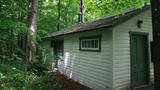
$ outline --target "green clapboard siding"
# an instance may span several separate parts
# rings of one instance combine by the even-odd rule
[[[131,44],[131,79],[132,85],[133,87],[137,87],[142,85],[146,85],[148,80],[148,53],[147,36],[145,35],[138,35],[134,34],[132,35]]]

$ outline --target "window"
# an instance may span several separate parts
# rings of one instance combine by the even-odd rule
[[[85,51],[100,51],[101,49],[101,36],[93,36],[89,37],[81,37],[80,40],[80,50]]]
[[[56,62],[56,65],[58,60],[63,60],[63,54],[64,56],[63,52],[64,53],[63,49],[64,51],[64,44],[63,40],[54,40],[53,43],[54,43],[53,46],[54,50],[54,54]]]

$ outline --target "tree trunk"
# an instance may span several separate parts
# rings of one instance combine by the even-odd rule
[[[160,1],[158,0],[151,0],[152,14],[152,18],[153,32],[153,46],[152,44],[153,48],[152,46],[153,49],[152,56],[153,54],[152,58],[154,62],[154,75],[155,87],[154,85],[155,90],[160,90],[160,54],[159,56],[160,52]]]
[[[28,26],[30,30],[30,35],[32,36],[28,36],[28,46],[27,44],[28,48],[28,53],[27,60],[30,64],[34,58],[35,53],[36,51],[36,47],[35,42],[36,38],[37,24],[37,18],[38,4],[38,0],[29,0],[29,12],[28,16],[29,14],[28,18],[29,22],[28,20]]]
[[[83,0],[80,0],[80,8],[79,19],[79,23],[83,23],[84,21],[84,5]]]
[[[61,30],[60,29],[60,24],[61,12],[61,0],[59,0],[58,5],[58,18],[57,31]]]

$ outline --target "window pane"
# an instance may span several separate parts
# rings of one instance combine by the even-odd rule
[[[95,48],[94,41],[95,40],[91,40],[91,48]]]
[[[95,40],[95,48],[98,48],[98,40]]]
[[[99,37],[97,38],[98,37],[95,37],[91,38],[81,39],[81,47],[79,48],[86,50],[99,50],[99,45],[100,41],[99,43]]]
[[[84,41],[80,42],[82,43],[82,48],[86,47],[85,46],[85,42]]]
[[[87,41],[84,41],[84,45],[85,43],[84,48],[87,48]]]
[[[89,48],[92,48],[92,45],[91,40],[88,40],[88,41],[89,46],[88,44]]]

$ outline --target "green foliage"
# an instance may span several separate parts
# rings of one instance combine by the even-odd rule
[[[18,46],[19,39],[18,34],[23,32],[24,33],[28,34],[28,30],[27,26],[23,23],[18,21],[17,19],[9,18],[2,16],[0,19],[0,32],[1,30],[0,37],[0,57],[2,60],[4,56],[5,59],[5,56],[12,55],[10,54],[15,53],[19,54],[18,53],[22,55],[24,55],[24,51]]]
[[[57,78],[53,75],[44,75],[46,76],[41,76],[33,80],[32,85],[31,83],[30,88],[33,88],[30,90],[46,90],[46,88],[47,86],[47,90],[62,90],[62,87],[58,82]]]
[[[28,0],[11,0],[13,1],[7,0],[0,0],[0,32],[1,30],[0,37],[0,58],[2,59],[11,56],[11,54],[15,53],[16,54],[20,54],[22,55],[20,56],[24,56],[24,51],[18,44],[18,43],[23,40],[18,39],[21,38],[17,35],[23,34],[22,33],[27,35],[29,30],[26,24],[27,19],[28,7]]]
[[[21,90],[25,85],[27,81],[26,80],[28,79],[25,79],[29,77],[27,76],[26,75],[23,71],[22,71],[15,68],[11,68],[13,69],[9,72],[8,72],[6,80],[7,82],[6,84],[5,82],[6,88],[10,88],[14,89],[12,88],[19,90]]]
[[[60,22],[60,26],[61,30],[63,28],[77,24],[78,24],[78,16],[80,9],[79,11],[80,5],[79,7],[80,1],[81,0],[61,0],[60,9],[61,16],[60,17],[60,21],[58,19],[58,1],[60,0],[39,0],[39,12],[37,26],[38,26],[37,35],[41,36],[39,37],[43,37],[46,35],[55,31],[57,31],[57,24]],[[101,18],[105,16],[110,16],[119,14],[129,10],[142,7],[145,4],[149,4],[149,1],[151,0],[84,0],[85,10],[84,14],[85,22],[93,21],[93,20]],[[27,23],[28,11],[28,0],[11,0],[13,1],[7,0],[1,0],[0,3],[0,19],[6,18],[7,16],[8,20],[4,20],[8,22],[8,24],[3,24],[2,20],[0,20],[0,27],[7,28],[8,30],[8,26],[12,28],[13,25],[14,31],[18,28],[21,32],[23,29],[23,32],[25,28],[22,29],[22,28],[17,27],[18,22],[21,22],[22,25],[19,26],[23,27],[26,27]]]
[[[39,12],[37,25],[38,27],[37,35],[38,35],[41,37],[43,37],[48,34],[52,32],[57,31],[57,26],[58,22],[60,22],[60,26],[61,30],[63,28],[77,24],[78,24],[78,17],[80,5],[80,0],[61,0],[60,9],[61,16],[60,17],[60,21],[58,21],[58,4],[59,0],[39,0]],[[110,16],[119,14],[132,9],[139,8],[140,8],[146,4],[149,4],[150,0],[82,0],[84,1],[85,9],[84,15],[85,19],[85,22],[93,21],[93,20],[101,18],[105,16]],[[0,19],[6,18],[10,18],[8,20],[4,20],[8,22],[8,24],[3,24],[2,20],[0,20],[0,27],[7,28],[6,31],[8,28],[8,26],[12,26],[15,28],[14,30],[18,29],[22,31],[24,31],[25,28],[21,29],[18,27],[14,27],[14,23],[15,24],[17,25],[17,21],[20,22],[24,24],[19,26],[23,27],[27,27],[24,25],[27,25],[28,9],[28,0],[11,0],[13,1],[7,0],[0,0]],[[16,22],[15,19],[17,20]]]
[[[24,22],[26,22],[28,11],[28,0],[0,0],[0,16],[3,16],[13,18],[20,20]]]
[[[11,42],[14,44],[13,41],[18,38],[16,36],[20,31],[21,33],[23,29],[23,32],[26,32],[27,34],[28,29],[26,25],[25,24],[20,22],[15,19],[2,17],[0,19],[0,29],[1,31],[0,36],[1,34],[0,38],[0,42],[4,41],[8,42],[6,41]],[[11,40],[11,41],[8,40],[12,39]]]
[[[40,0],[40,4],[39,6],[40,12],[38,22],[38,34],[42,37],[55,31],[57,31],[57,24],[60,22],[60,29],[77,24],[78,24],[78,17],[80,5],[80,0],[61,0],[60,9],[61,16],[60,17],[60,21],[59,21],[58,20],[58,1],[60,0]],[[145,5],[148,4],[149,4],[150,0],[83,0],[84,2],[85,9],[84,16],[85,22],[89,22],[103,17],[117,15],[125,12],[129,10],[134,10],[132,9],[140,8]]]
[[[61,29],[68,26],[75,24],[77,24],[78,20],[79,6],[79,0],[61,0],[60,9],[61,9],[60,12],[61,13],[60,20],[61,21],[58,21],[58,2],[60,0],[41,0],[39,6],[40,4],[39,8],[40,10],[38,22],[38,33],[42,38],[45,34],[46,35],[49,33],[53,33],[51,32],[57,31],[57,26],[58,22],[59,22],[60,22],[60,27]]]
[[[20,58],[15,55],[12,55],[10,58],[12,62],[13,63],[8,63],[8,61],[2,64],[1,62],[0,67],[0,90],[62,90],[62,87],[59,82],[57,78],[54,74],[48,74],[46,71],[46,65],[43,64],[39,61],[34,62],[32,65],[27,65],[22,62],[19,62],[18,59]],[[25,71],[31,66],[33,67],[29,69],[31,70],[29,71]],[[39,71],[39,72],[37,71],[38,69]],[[18,64],[20,65],[17,65]],[[43,70],[40,70],[41,69]]]
[[[85,21],[89,21],[104,17],[105,16],[111,16],[120,14],[126,12],[126,11],[138,8],[140,8],[146,4],[150,4],[149,3],[150,0],[84,0],[86,9],[85,14]]]
[[[37,55],[38,59],[33,62],[32,64],[28,65],[24,63],[25,56],[27,56],[25,52],[26,52],[27,42],[25,36],[29,35],[29,30],[27,26],[28,9],[29,3],[28,5],[28,0],[0,0],[0,32],[1,30],[0,37],[0,90],[60,90],[62,89],[55,75],[50,75],[47,73],[48,69],[48,66],[41,61],[42,55],[42,51],[40,46],[39,45],[40,38],[55,31],[57,31],[57,24],[60,22],[60,29],[73,25],[78,24],[79,5],[80,1],[81,0],[61,0],[60,7],[61,11],[59,12],[61,13],[60,20],[59,22],[58,19],[58,1],[60,0],[39,0],[39,12],[37,25],[38,27],[37,36],[37,41],[35,41],[38,49],[37,51]],[[149,0],[84,0],[85,8],[84,16],[85,22],[89,22],[103,17],[106,16],[111,16],[121,14],[129,10],[140,8],[146,4],[149,4]]]
[[[28,65],[27,70],[27,71],[32,72],[39,76],[44,75],[47,73],[48,69],[47,65],[48,67],[48,65],[42,62],[42,60],[34,60],[33,63]]]

